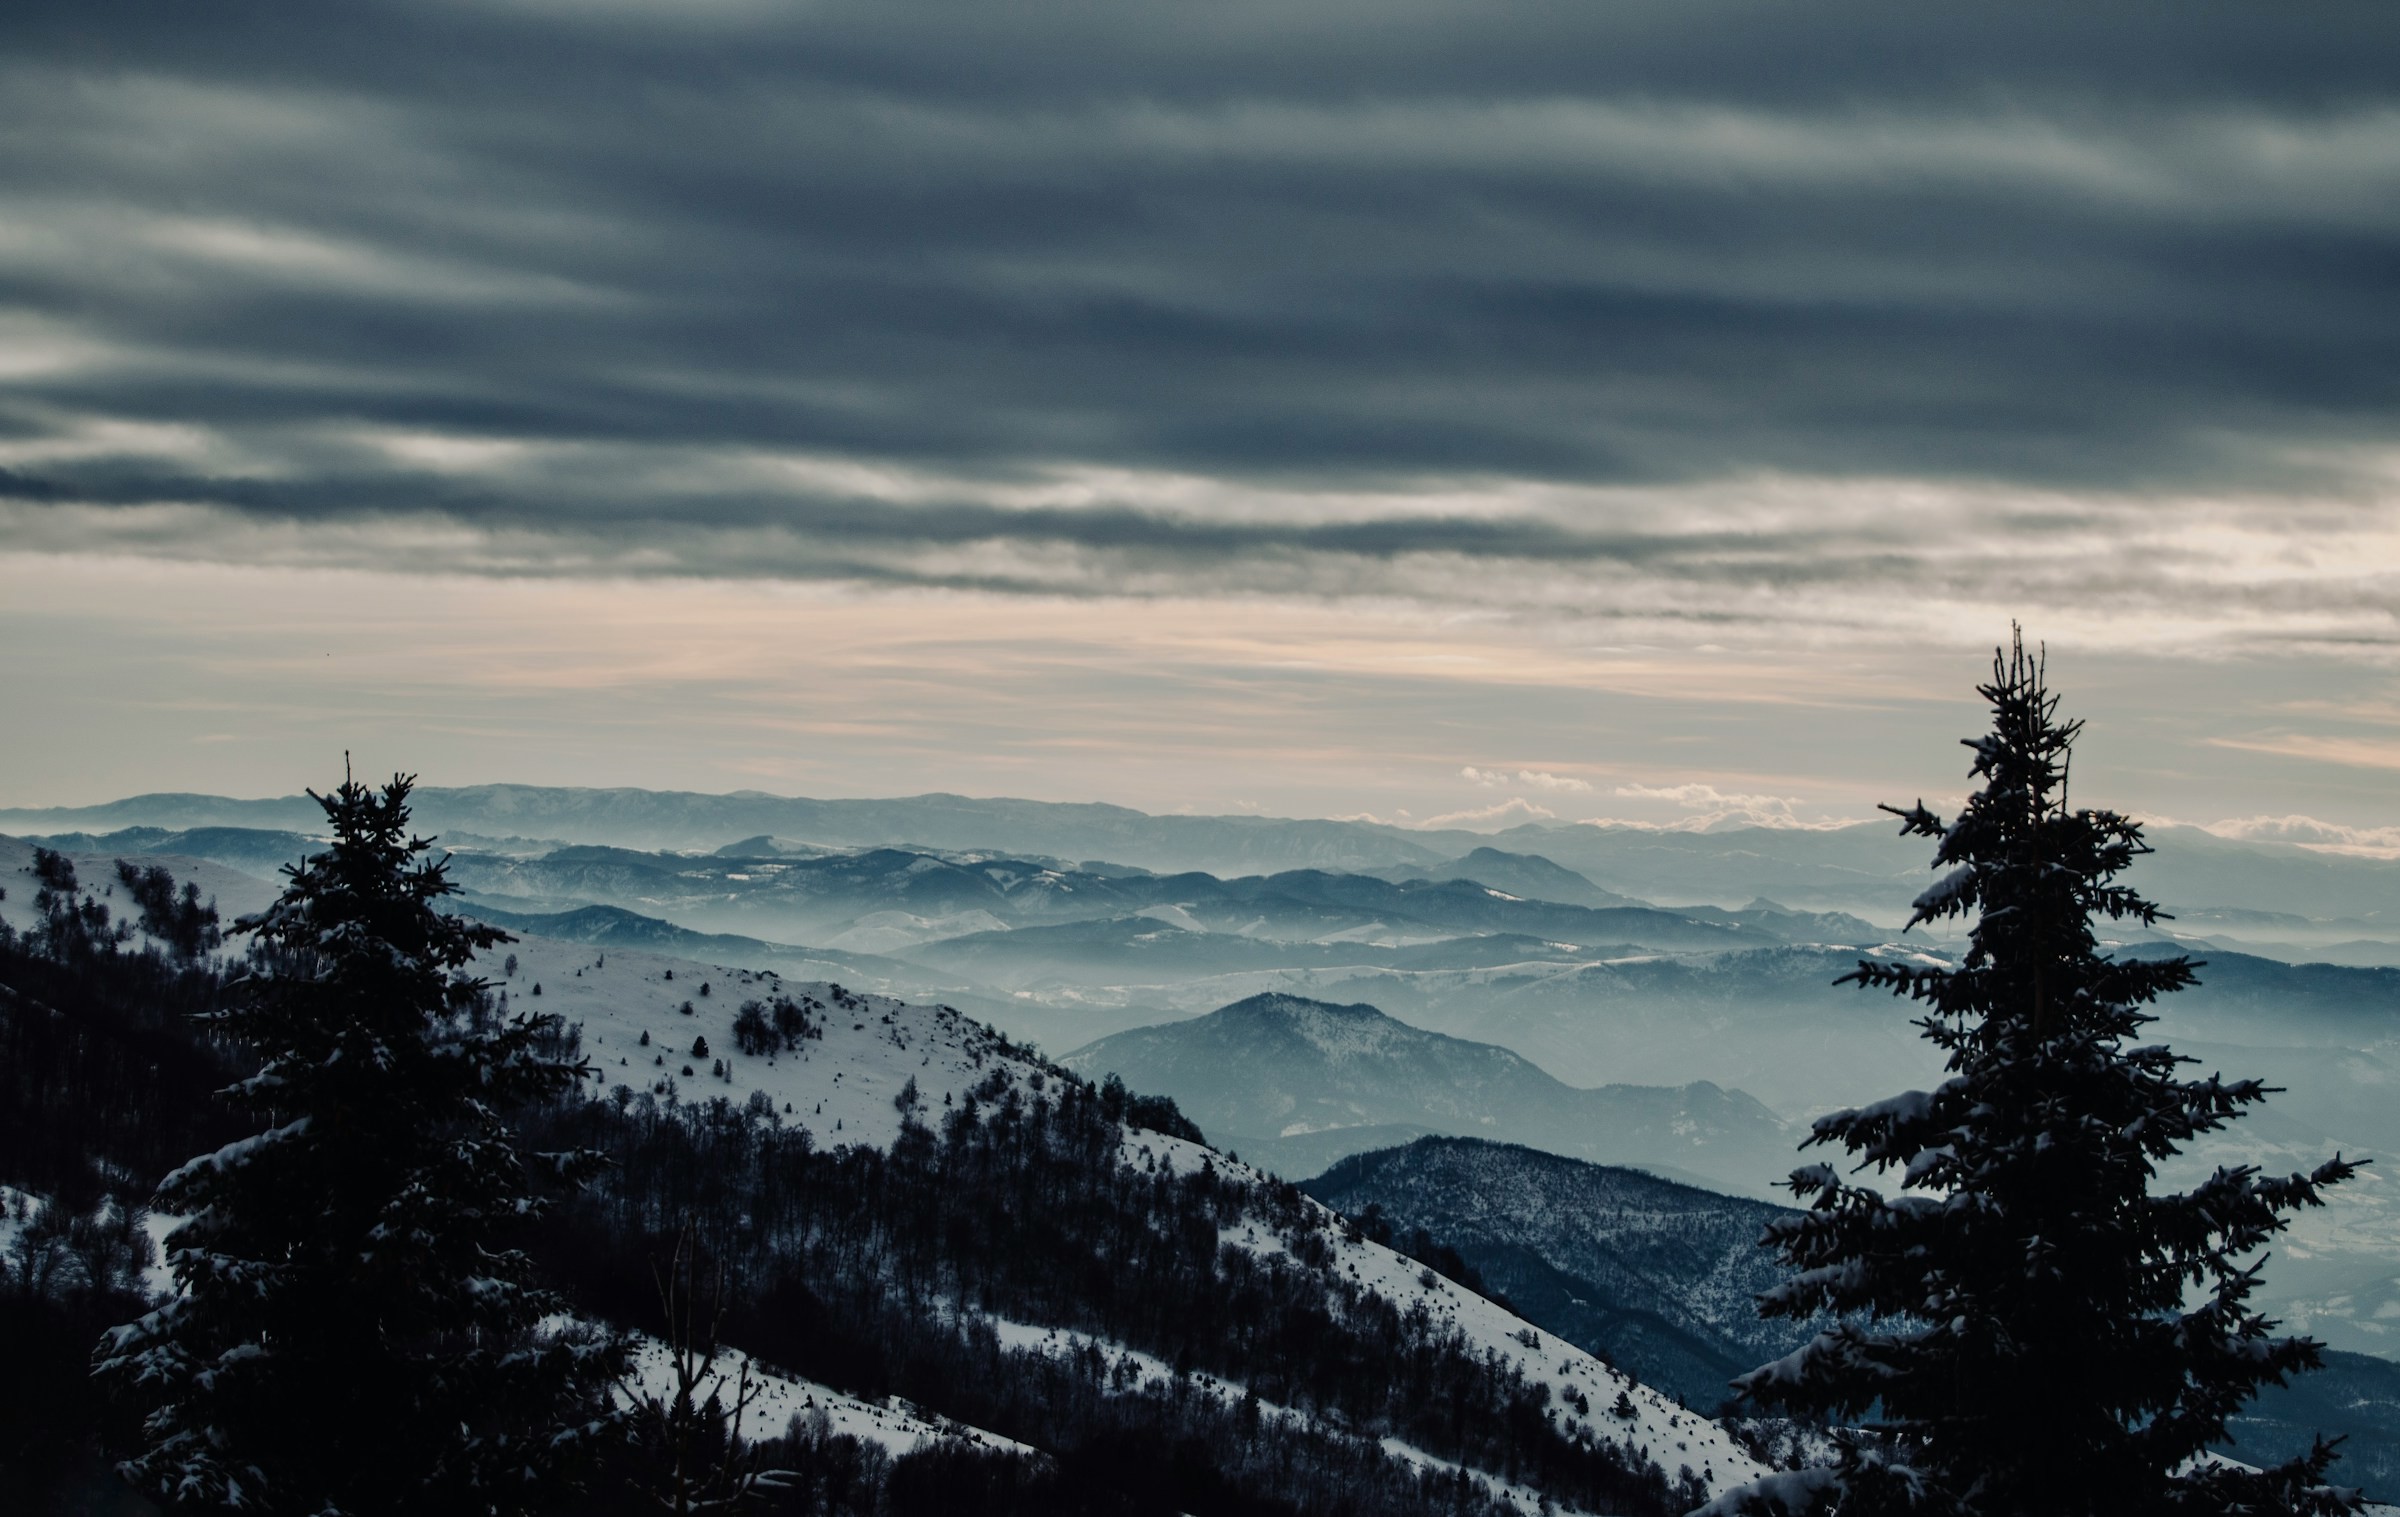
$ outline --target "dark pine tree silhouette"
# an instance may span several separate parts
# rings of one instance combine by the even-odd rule
[[[2081,723],[2065,721],[2021,635],[1980,690],[1994,714],[1991,734],[1968,741],[1979,788],[1952,824],[1918,806],[1898,810],[1904,834],[1936,839],[1941,880],[1918,899],[1909,924],[1980,913],[1957,968],[1865,961],[1846,980],[1913,999],[1927,1012],[1916,1024],[1948,1057],[1942,1085],[1818,1120],[1811,1139],[1900,1177],[1897,1196],[1843,1181],[1828,1164],[1795,1171],[1790,1184],[1811,1209],[1767,1232],[1796,1274],[1761,1303],[1769,1316],[1842,1318],[1798,1352],[1735,1382],[1757,1404],[1806,1416],[1876,1421],[1842,1437],[1835,1465],[1770,1478],[1716,1504],[1717,1511],[1935,1512],[1973,1517],[2175,1513],[2326,1513],[2356,1509],[2356,1496],[2325,1484],[2330,1447],[2259,1473],[2200,1458],[2257,1388],[2320,1365],[2320,1344],[2287,1336],[2249,1307],[2261,1246],[2355,1167],[2338,1157],[2310,1174],[2270,1179],[2251,1167],[2223,1168],[2188,1193],[2151,1193],[2157,1164],[2270,1094],[2257,1080],[2178,1079],[2184,1058],[2134,1041],[2157,997],[2195,983],[2193,962],[2103,956],[2092,918],[2154,923],[2159,910],[2117,879],[2147,848],[2138,824],[2108,811],[2068,809],[2069,756]]]
[[[99,1369],[146,1409],[141,1446],[124,1470],[180,1510],[304,1514],[497,1513],[541,1509],[563,1494],[581,1452],[611,1425],[604,1388],[618,1364],[613,1345],[541,1332],[540,1319],[558,1309],[508,1235],[541,1208],[544,1188],[575,1183],[599,1161],[583,1152],[520,1154],[503,1117],[509,1106],[571,1090],[584,1070],[551,1054],[556,1018],[494,1019],[471,959],[505,935],[440,913],[446,864],[408,831],[410,777],[375,790],[350,780],[320,800],[334,835],[328,849],[291,868],[280,900],[238,927],[256,939],[250,966],[213,1029],[249,1048],[259,1069],[223,1093],[265,1129],[184,1165],[160,1183],[156,1205],[189,1218],[166,1239],[180,1294],[102,1340]]]

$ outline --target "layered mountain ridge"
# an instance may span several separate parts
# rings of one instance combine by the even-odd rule
[[[1115,1072],[1135,1086],[1171,1096],[1219,1142],[1282,1172],[1305,1175],[1346,1155],[1434,1131],[1481,1136],[1609,1162],[1708,1177],[1724,1189],[1753,1192],[1788,1165],[1795,1137],[1774,1112],[1744,1094],[1701,1081],[1681,1087],[1611,1085],[1588,1089],[1569,1087],[1507,1049],[1410,1027],[1365,1004],[1340,1005],[1268,993],[1192,1020],[1115,1034],[1064,1057],[1066,1067],[1091,1074]]]

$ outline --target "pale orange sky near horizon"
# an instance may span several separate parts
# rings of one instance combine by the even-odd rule
[[[0,806],[84,805],[152,789],[281,795],[324,780],[347,747],[370,769],[407,768],[441,784],[505,781],[843,796],[949,791],[1114,802],[1146,810],[1371,816],[1412,824],[1495,826],[1534,816],[1680,821],[1715,814],[1818,822],[1871,815],[1875,802],[1957,793],[1988,648],[1963,627],[1750,628],[1745,644],[1596,642],[1619,625],[1405,603],[1254,597],[1077,598],[733,580],[521,578],[192,564],[109,556],[0,554],[1,699],[20,716],[0,739]],[[2092,721],[2077,773],[2087,799],[2190,822],[2298,813],[2369,833],[2393,825],[2400,714],[2388,669],[2319,655],[2273,660],[2221,646],[2113,651],[2035,622],[2071,711]]]

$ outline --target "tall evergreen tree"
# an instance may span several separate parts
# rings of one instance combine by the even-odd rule
[[[247,1047],[260,1067],[223,1093],[264,1130],[185,1164],[161,1182],[155,1204],[187,1218],[166,1240],[179,1294],[102,1340],[99,1368],[147,1407],[141,1450],[123,1466],[131,1478],[185,1510],[298,1514],[505,1513],[548,1506],[583,1446],[606,1430],[612,1348],[541,1331],[540,1320],[557,1308],[507,1234],[540,1210],[545,1187],[577,1182],[599,1160],[582,1152],[521,1154],[504,1119],[509,1106],[570,1091],[585,1071],[556,1054],[557,1018],[495,1019],[472,958],[505,935],[436,910],[453,885],[408,826],[411,779],[401,775],[378,791],[350,780],[320,801],[334,835],[328,849],[287,870],[288,884],[273,906],[237,926],[255,939],[249,970],[213,1029]]]
[[[1843,1147],[1865,1167],[1899,1174],[1896,1196],[1844,1181],[1825,1163],[1795,1172],[1790,1185],[1810,1208],[1767,1232],[1796,1274],[1761,1303],[1768,1315],[1841,1319],[1799,1351],[1736,1382],[1761,1407],[1846,1421],[1879,1414],[1831,1466],[1772,1478],[1715,1504],[1718,1511],[1932,1512],[1972,1517],[2177,1513],[2328,1513],[2356,1509],[2356,1496],[2325,1484],[2330,1447],[2259,1473],[2204,1458],[2257,1388],[2320,1365],[2320,1344],[2286,1336],[2248,1305],[2265,1243],[2355,1167],[2337,1157],[2309,1174],[2271,1178],[2248,1166],[2221,1169],[2188,1193],[2152,1193],[2157,1165],[2270,1094],[2258,1080],[2178,1079],[2183,1058],[2135,1039],[2157,997],[2196,982],[2192,961],[2104,956],[2092,919],[2153,924],[2160,911],[2117,878],[2148,848],[2136,823],[2108,811],[2068,809],[2069,761],[2081,723],[2066,721],[2020,636],[1979,690],[1994,715],[1990,735],[1968,740],[1979,788],[1953,823],[1919,805],[1894,809],[1904,834],[1935,839],[1939,881],[1916,900],[1910,924],[1977,914],[1966,954],[1954,969],[1865,960],[1844,980],[1911,999],[1926,1010],[1916,1024],[1948,1057],[1944,1084],[1819,1119],[1809,1143]]]

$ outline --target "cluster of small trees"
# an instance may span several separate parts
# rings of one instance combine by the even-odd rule
[[[747,1056],[764,1057],[777,1052],[797,1049],[801,1042],[822,1036],[822,1021],[812,1021],[812,1012],[821,1017],[825,1007],[806,994],[796,999],[787,994],[777,994],[771,1001],[745,1000],[738,1009],[732,1026],[738,1048]]]
[[[179,961],[190,962],[222,945],[223,937],[214,901],[202,903],[197,882],[186,881],[178,891],[173,874],[161,865],[140,866],[121,858],[115,864],[116,874],[140,912],[140,928]]]

